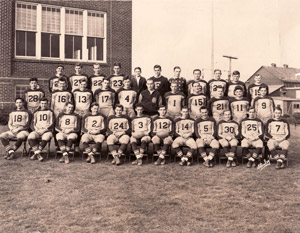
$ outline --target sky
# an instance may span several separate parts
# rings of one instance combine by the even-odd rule
[[[300,1],[296,0],[133,0],[133,37],[132,64],[133,68],[138,66],[142,68],[142,75],[147,78],[153,75],[153,67],[156,63],[162,66],[162,74],[169,78],[173,76],[173,66],[180,66],[182,70],[182,76],[188,79],[192,78],[193,69],[198,68],[203,69],[205,79],[211,79],[212,29],[213,24],[214,52],[214,67],[223,70],[223,78],[227,78],[229,67],[229,60],[221,56],[226,55],[237,57],[237,60],[232,60],[232,71],[239,70],[241,74],[241,80],[247,80],[260,66],[275,63],[280,67],[287,63],[291,67],[300,68],[300,22],[299,17]]]

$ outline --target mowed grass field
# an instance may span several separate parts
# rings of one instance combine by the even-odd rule
[[[140,167],[134,166],[128,162],[118,167],[112,165],[108,162],[101,162],[94,165],[87,164],[78,157],[68,165],[58,163],[53,156],[46,162],[32,161],[25,157],[10,161],[0,158],[0,232],[81,232],[85,233],[92,232],[279,232],[300,232],[300,159],[299,155],[300,147],[300,126],[295,129],[293,125],[289,157],[289,168],[282,170],[275,170],[274,163],[260,172],[253,168],[247,169],[245,165],[227,169],[224,164],[208,169],[199,164],[188,167],[181,167],[177,164],[173,163],[158,167],[151,164],[146,164]],[[3,155],[4,148],[0,147]]]

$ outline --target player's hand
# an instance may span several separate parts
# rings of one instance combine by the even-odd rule
[[[186,139],[186,138],[190,137],[190,134],[188,133],[186,133],[181,136]]]
[[[73,130],[71,129],[65,129],[64,132],[65,133],[67,134],[71,132]]]
[[[19,127],[15,128],[10,131],[14,134],[17,134],[19,130]]]
[[[93,129],[94,130],[90,130],[89,129],[88,134],[90,134],[94,135],[99,134],[99,130]]]
[[[233,138],[231,136],[227,136],[224,138],[228,141],[229,141]]]

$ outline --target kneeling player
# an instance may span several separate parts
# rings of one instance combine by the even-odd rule
[[[10,160],[14,158],[14,153],[21,145],[23,141],[25,141],[30,132],[28,132],[30,125],[32,116],[30,112],[24,108],[24,101],[23,99],[18,97],[15,101],[16,110],[12,111],[9,115],[8,125],[9,129],[9,131],[4,132],[0,135],[0,139],[2,143],[6,150],[6,155],[5,153],[4,158]],[[15,145],[11,147],[8,141],[12,139],[16,139],[16,141]]]
[[[227,167],[234,167],[236,166],[236,162],[234,160],[236,156],[239,134],[239,127],[238,123],[232,120],[231,119],[231,113],[228,109],[227,111],[224,111],[223,118],[224,119],[220,121],[218,125],[218,134],[219,142],[223,149],[225,153],[225,155],[228,159],[226,166]],[[231,147],[229,151],[229,146]]]
[[[88,155],[86,161],[91,163],[92,164],[96,163],[95,159],[94,157],[95,153],[99,152],[101,148],[101,144],[102,144],[105,138],[104,134],[105,134],[107,126],[106,125],[106,119],[104,115],[100,113],[98,113],[99,109],[99,105],[96,103],[92,103],[90,108],[91,112],[92,113],[86,114],[82,120],[82,126],[81,130],[83,134],[81,138],[81,141],[83,145],[83,149]],[[90,141],[96,143],[93,145],[89,145]]]
[[[59,114],[59,115],[56,122],[56,129],[58,132],[56,136],[60,150],[61,150],[63,155],[59,162],[65,162],[67,165],[70,161],[68,156],[73,144],[75,143],[78,137],[78,133],[80,132],[80,116],[75,113],[74,112],[74,105],[72,102],[68,102],[66,105],[64,112]]]
[[[135,109],[137,114],[135,118],[133,118],[131,123],[132,127],[132,135],[130,140],[132,147],[132,149],[136,157],[136,160],[131,163],[134,165],[142,165],[142,158],[143,156],[148,143],[152,140],[151,139],[149,135],[151,131],[151,119],[149,116],[143,115],[143,109],[144,111],[142,104],[137,104]],[[137,144],[139,141],[141,145],[139,150]]]
[[[192,120],[189,116],[189,111],[187,107],[183,107],[181,111],[181,117],[176,120],[175,123],[175,134],[176,138],[173,143],[172,146],[177,154],[177,156],[181,158],[181,162],[178,164],[181,166],[185,165],[185,164],[189,166],[191,165],[191,159],[195,150],[197,150],[197,146],[195,140],[193,139],[194,131],[194,120]],[[186,146],[190,148],[189,149],[186,155],[184,155],[180,147],[182,146]]]
[[[263,125],[262,121],[257,118],[256,117],[255,109],[253,107],[248,110],[248,118],[241,121],[241,135],[243,138],[242,142],[241,140],[241,145],[243,150],[243,154],[244,156],[245,154],[248,159],[247,168],[253,167],[257,167],[255,161],[258,159],[262,158],[262,154],[261,156],[263,144],[262,138],[263,136]],[[248,147],[252,146],[256,148],[254,153],[250,153]]]
[[[158,110],[159,116],[158,116],[153,119],[153,134],[152,141],[154,145],[154,149],[157,153],[158,157],[157,161],[153,164],[158,165],[164,165],[165,163],[165,156],[169,147],[172,143],[173,142],[172,138],[173,132],[173,122],[171,118],[166,116],[166,107],[162,105],[160,105]],[[161,143],[163,143],[163,145],[161,148]]]
[[[34,112],[33,119],[33,127],[34,131],[29,134],[28,139],[29,144],[32,149],[34,153],[31,157],[32,161],[33,160],[37,158],[39,161],[43,161],[43,158],[40,153],[51,139],[52,139],[53,135],[54,123],[54,115],[53,111],[48,108],[48,100],[44,97],[40,102],[40,107]]]
[[[214,118],[208,116],[208,111],[206,107],[203,106],[200,108],[201,118],[197,119],[195,123],[195,132],[197,139],[196,141],[198,149],[199,154],[201,155],[204,160],[204,161],[203,165],[207,167],[212,167],[213,165],[212,161],[214,158],[216,153],[219,148],[219,144],[218,140],[215,139],[217,130],[216,129],[216,122]],[[207,154],[205,150],[205,146],[209,146],[212,148],[208,155]]]
[[[121,164],[120,159],[119,159],[123,153],[125,151],[130,140],[129,134],[131,129],[130,124],[130,120],[128,116],[124,115],[122,115],[123,110],[124,110],[123,106],[118,104],[115,108],[115,115],[110,116],[108,119],[108,129],[107,131],[109,135],[107,139],[107,142],[108,148],[111,153],[113,157],[113,159],[112,164],[116,164],[117,166]],[[121,145],[118,150],[118,148],[115,144],[119,142]]]
[[[282,110],[280,108],[276,108],[274,112],[274,118],[267,121],[265,136],[269,139],[267,143],[267,145],[271,153],[272,158],[276,159],[277,161],[276,169],[284,168],[285,167],[284,162],[286,159],[287,154],[289,145],[289,141],[287,140],[290,136],[290,130],[289,125],[287,121],[283,119],[281,119]],[[281,147],[282,151],[279,155],[276,150],[277,146]]]

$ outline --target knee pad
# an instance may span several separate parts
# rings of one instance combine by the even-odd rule
[[[57,141],[58,140],[62,140],[62,141],[66,139],[65,134],[63,133],[57,133],[56,136]]]
[[[119,142],[122,144],[128,144],[130,140],[130,137],[127,135],[123,135],[119,138]]]
[[[218,141],[214,139],[213,141],[212,139],[212,143],[211,141],[210,146],[214,149],[219,149],[219,142]]]
[[[238,140],[237,139],[233,139],[230,141],[230,145],[233,146],[237,146],[238,144]]]
[[[250,147],[249,146],[248,140],[247,139],[243,139],[241,142],[241,147],[246,148]]]
[[[105,138],[104,135],[101,134],[94,137],[94,142],[97,143],[102,143],[103,142]]]
[[[130,141],[130,143],[137,143],[137,139],[135,137],[131,136]]]
[[[186,145],[190,148],[194,150],[197,150],[197,145],[194,139],[192,138],[190,138],[190,139],[186,141]]]
[[[67,136],[67,140],[76,140],[78,137],[79,136],[75,133],[71,133]]]
[[[284,150],[287,150],[289,146],[289,141],[285,140],[280,143],[279,142],[279,146]]]
[[[88,143],[92,140],[91,139],[89,134],[83,134],[81,138],[81,142],[84,143]]]
[[[152,139],[153,144],[160,144],[161,140],[158,136],[154,136]]]
[[[229,144],[227,140],[225,139],[220,139],[219,142],[223,148],[224,147],[229,146]]]
[[[276,141],[272,139],[269,139],[268,143],[267,141],[267,145],[269,149],[270,150],[274,150],[276,147]]]
[[[143,138],[142,136],[141,142],[144,142],[149,143],[151,140],[150,136],[144,136]]]
[[[118,140],[115,135],[111,134],[113,135],[108,136],[107,141],[107,145],[114,145]]]
[[[203,139],[199,138],[196,140],[196,143],[198,148],[203,147],[204,147],[204,143]]]
[[[28,136],[28,140],[34,140],[39,138],[39,135],[35,132],[31,132]]]
[[[163,143],[167,145],[171,145],[173,141],[171,137],[172,136],[170,136],[166,137],[163,141]]]
[[[28,136],[29,134],[30,133],[26,131],[22,131],[18,133],[16,137],[17,137],[17,139],[25,140]]]
[[[47,132],[42,135],[42,140],[46,141],[50,141],[53,136],[51,132]]]

